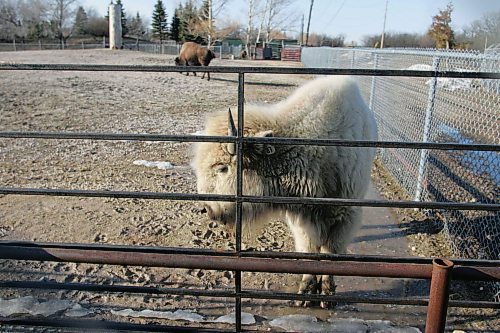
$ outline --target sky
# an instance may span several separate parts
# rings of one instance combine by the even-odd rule
[[[352,41],[361,42],[364,35],[381,34],[383,27],[384,15],[386,0],[315,0],[312,13],[310,32],[323,33],[333,35],[344,34],[348,43]],[[432,16],[436,15],[440,9],[444,9],[451,0],[388,0],[386,26],[385,31],[390,32],[425,33],[432,21]],[[489,12],[500,11],[500,0],[452,0],[454,7],[452,15],[452,27],[457,31]],[[216,20],[240,20],[245,26],[248,0],[229,0],[226,10],[218,16]],[[122,0],[125,12],[129,15],[135,15],[138,11],[142,17],[150,20],[156,0]],[[290,36],[296,36],[300,31],[300,18],[304,14],[306,25],[310,4],[310,0],[296,0],[292,16],[297,17],[296,25],[286,32]],[[85,8],[92,7],[104,15],[107,11],[110,0],[80,0],[80,4]],[[169,22],[173,14],[174,10],[181,0],[163,0],[168,16]]]

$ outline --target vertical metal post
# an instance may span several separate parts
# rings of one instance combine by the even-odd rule
[[[243,147],[244,125],[244,73],[239,73],[238,78],[238,117],[237,140],[237,179],[236,200],[237,198],[236,207],[236,249],[238,256],[241,251],[241,242],[243,211],[243,203],[240,201],[243,194]],[[235,316],[236,332],[241,332],[241,297],[236,295],[235,302]],[[241,293],[241,271],[235,271],[235,287],[237,295]]]
[[[454,265],[452,261],[440,259],[433,259],[433,265],[431,283],[429,301],[426,320],[425,333],[439,333],[444,332],[446,321],[449,293],[449,288],[451,277],[451,272]]]
[[[369,107],[372,111],[373,112],[374,97],[376,85],[376,81],[377,77],[373,75],[372,80],[370,94]],[[374,55],[374,61],[373,68],[376,69],[377,69],[378,65],[378,55],[376,52]]]
[[[433,69],[435,74],[431,81],[428,92],[428,96],[425,119],[424,124],[424,129],[422,141],[424,143],[429,141],[430,131],[433,111],[434,109],[436,92],[437,82],[437,72],[439,68],[440,58],[435,56],[433,59]],[[420,157],[418,173],[416,188],[414,199],[416,201],[421,201],[425,171],[426,164],[428,156],[428,149],[422,149]]]

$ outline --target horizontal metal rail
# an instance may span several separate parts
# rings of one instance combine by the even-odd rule
[[[176,200],[195,201],[247,202],[250,203],[270,203],[289,204],[346,206],[379,207],[406,208],[438,209],[457,210],[471,210],[500,211],[500,204],[476,203],[436,202],[404,201],[377,200],[363,199],[324,198],[302,197],[241,196],[208,194],[145,192],[116,191],[100,190],[81,190],[59,189],[27,188],[10,188],[0,187],[0,194],[9,195],[57,196],[70,197],[90,197],[132,199]]]
[[[88,319],[64,319],[60,318],[56,319],[43,319],[15,318],[11,319],[5,318],[0,318],[0,324],[18,326],[32,326],[58,328],[81,328],[88,332],[122,332],[126,331],[137,332],[187,332],[191,333],[196,332],[219,333],[228,332],[234,332],[234,330],[224,329],[202,328],[173,326],[154,324],[146,324],[148,325],[134,323],[107,321]],[[250,331],[254,333],[258,331]]]
[[[287,138],[274,137],[270,138],[242,137],[242,142],[248,144],[262,143],[286,145],[307,145],[330,146],[361,147],[390,148],[419,149],[454,150],[495,151],[500,151],[500,145],[488,144],[470,144],[419,142],[381,141],[357,140],[323,139]],[[179,142],[209,142],[232,143],[237,142],[237,137],[229,136],[178,135],[135,134],[83,133],[55,132],[27,132],[12,131],[8,132],[0,132],[0,138],[19,138],[24,139],[33,138],[37,139],[74,140],[131,141]]]
[[[44,248],[77,249],[83,249],[105,251],[117,251],[134,253],[136,252],[147,253],[170,254],[201,255],[246,257],[253,258],[286,259],[296,259],[344,261],[371,262],[427,264],[432,265],[433,258],[384,256],[380,255],[341,254],[290,252],[261,251],[243,250],[239,253],[227,250],[216,250],[200,248],[162,247],[130,245],[115,245],[95,243],[58,243],[36,242],[5,240],[0,240],[0,246]],[[454,258],[453,262],[458,265],[469,266],[489,266],[498,267],[498,260],[470,259],[462,259]]]
[[[229,256],[195,255],[144,252],[106,251],[91,249],[70,249],[63,247],[40,247],[8,246],[0,245],[0,259],[90,263],[97,264],[144,266],[194,269],[225,270],[256,272],[302,274],[352,276],[402,278],[431,279],[433,264],[364,262],[361,266],[357,261],[322,261],[320,266],[316,260],[304,260],[297,266],[297,260],[281,259],[253,258]],[[500,267],[465,266],[455,265],[452,272],[454,280],[500,281]]]
[[[58,290],[66,290],[92,292],[98,293],[102,292],[136,294],[163,295],[177,295],[182,296],[205,297],[226,298],[238,296],[245,299],[290,300],[320,301],[350,303],[369,304],[388,304],[397,305],[428,306],[429,300],[421,298],[375,297],[368,298],[356,296],[330,295],[304,294],[250,290],[243,290],[237,293],[231,289],[208,290],[179,288],[151,287],[130,285],[81,283],[63,283],[48,281],[8,281],[4,282],[0,282],[0,288],[25,289]],[[467,301],[450,301],[449,305],[452,307],[469,308],[483,308],[500,309],[500,303],[496,302],[480,301]]]
[[[275,74],[302,74],[327,75],[379,76],[410,77],[430,77],[494,79],[500,79],[500,73],[494,72],[469,72],[447,71],[394,70],[374,69],[343,69],[321,68],[304,68],[282,67],[254,67],[244,66],[240,67],[224,66],[206,66],[200,67],[186,66],[130,65],[76,64],[38,64],[4,63],[0,65],[0,70],[39,70],[70,71],[109,71],[132,72],[200,72],[242,74],[260,73]]]

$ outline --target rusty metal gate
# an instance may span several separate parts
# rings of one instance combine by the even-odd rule
[[[466,260],[428,259],[393,257],[242,251],[241,240],[243,203],[292,203],[296,204],[409,208],[430,209],[500,211],[500,205],[485,203],[400,201],[324,198],[270,197],[245,196],[242,191],[242,153],[248,143],[270,143],[288,145],[306,145],[451,150],[465,151],[470,150],[500,152],[500,146],[484,144],[463,144],[416,142],[358,141],[325,139],[263,138],[243,137],[245,73],[252,73],[428,77],[500,79],[500,74],[485,72],[451,72],[396,70],[236,67],[207,67],[206,72],[238,73],[238,122],[237,135],[220,137],[181,135],[109,134],[33,132],[0,132],[0,138],[22,138],[153,141],[192,142],[214,142],[235,143],[237,148],[237,195],[211,195],[175,193],[73,190],[0,187],[0,194],[122,198],[156,199],[236,202],[236,251],[217,251],[201,249],[144,247],[46,243],[6,241],[0,241],[0,259],[48,261],[179,268],[191,268],[215,270],[229,270],[235,272],[235,287],[233,291],[201,290],[73,283],[62,283],[43,281],[0,281],[0,288],[14,288],[91,291],[97,292],[159,294],[223,297],[235,298],[236,320],[233,331],[242,332],[242,299],[322,300],[361,303],[427,306],[426,332],[444,332],[448,306],[499,309],[500,303],[477,301],[448,301],[449,284],[451,280],[500,281],[499,260]],[[431,291],[428,299],[369,298],[297,294],[242,290],[240,272],[301,273],[372,277],[431,279]],[[62,320],[17,318],[0,318],[0,324],[9,325],[78,328],[94,330],[145,331],[154,332],[163,331],[182,332],[186,331],[215,332],[220,330],[159,325],[144,325],[120,322],[107,322],[91,320]],[[83,71],[187,72],[195,70],[181,67],[157,66],[67,65],[9,64],[0,64],[0,70]]]

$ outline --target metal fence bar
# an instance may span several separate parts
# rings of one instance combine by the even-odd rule
[[[215,329],[199,327],[200,328],[174,326],[151,324],[146,325],[142,324],[121,322],[107,321],[87,319],[30,319],[26,318],[16,319],[0,318],[0,324],[18,326],[35,326],[63,328],[81,328],[88,332],[122,332],[126,331],[139,332],[205,332],[214,333],[233,332],[233,330],[223,329]]]
[[[253,73],[282,74],[305,74],[328,75],[378,76],[411,77],[426,77],[451,78],[457,78],[500,79],[500,73],[494,72],[481,72],[473,71],[469,72],[447,71],[437,71],[439,72],[420,70],[404,70],[370,69],[328,68],[305,68],[283,67],[253,67],[210,66],[202,68],[204,72],[218,73],[244,73],[249,74]],[[190,66],[172,66],[118,65],[97,65],[75,64],[24,64],[2,63],[0,66],[0,70],[39,70],[72,71],[110,71],[133,72],[190,72],[199,71],[199,68]]]
[[[322,261],[320,265],[317,260],[303,260],[297,266],[297,260],[283,259],[254,258],[231,256],[191,255],[172,253],[133,252],[134,254],[124,251],[105,251],[93,249],[73,249],[54,247],[41,247],[7,246],[0,245],[0,259],[47,261],[139,266],[218,270],[235,270],[253,272],[328,275],[372,277],[403,278],[430,279],[432,275],[432,264],[364,262],[361,266],[357,261]],[[458,265],[453,268],[453,279],[459,280],[500,281],[500,267],[464,266]]]
[[[500,205],[491,203],[476,203],[432,202],[400,201],[357,199],[325,198],[305,197],[285,197],[251,196],[214,195],[204,194],[174,193],[148,192],[138,192],[95,190],[74,190],[60,189],[6,188],[0,187],[0,194],[13,195],[36,195],[85,197],[128,198],[146,199],[163,200],[183,200],[206,201],[246,202],[255,203],[271,203],[294,204],[345,206],[387,207],[400,208],[445,209],[450,210],[471,210],[500,211]]]
[[[18,247],[16,246],[39,248],[82,249],[90,249],[104,251],[117,251],[135,253],[135,252],[148,253],[198,255],[227,256],[235,256],[255,258],[284,259],[296,259],[345,261],[370,262],[399,263],[427,264],[432,265],[433,259],[431,258],[366,255],[317,253],[258,251],[247,251],[243,250],[238,254],[233,251],[226,251],[197,248],[164,247],[144,246],[140,246],[96,244],[58,243],[32,242],[4,240],[0,242],[0,246],[9,246]],[[456,265],[467,266],[481,266],[498,267],[498,260],[456,259],[452,259]]]
[[[274,137],[244,137],[240,139],[245,143],[251,144],[258,143],[263,143],[287,145],[307,145],[330,146],[359,147],[393,148],[414,149],[458,150],[493,151],[500,151],[500,146],[491,144],[449,143],[427,142],[380,141],[360,140],[326,139],[317,139]],[[23,139],[34,138],[56,140],[92,140],[115,141],[147,141],[170,142],[216,142],[225,143],[236,142],[238,139],[232,136],[214,136],[192,135],[170,135],[148,134],[129,134],[125,133],[117,134],[102,133],[40,132],[0,131],[0,138],[18,138]]]
[[[237,176],[236,197],[243,197],[243,148],[244,126],[244,79],[245,81],[244,73],[238,73],[238,115],[237,138],[237,147],[236,151],[237,163]],[[236,253],[239,255],[242,249],[241,244],[243,209],[243,202],[239,201],[236,204]],[[236,332],[241,331],[241,297],[235,297],[235,317]],[[236,293],[241,293],[241,284],[242,282],[241,271],[237,270],[235,272],[235,287]],[[228,123],[228,127],[233,125]]]
[[[136,294],[174,295],[200,297],[216,297],[218,298],[239,297],[246,299],[288,300],[325,301],[348,303],[371,304],[388,304],[397,305],[428,306],[429,300],[424,298],[374,297],[367,298],[354,296],[332,295],[302,294],[278,292],[250,290],[242,290],[239,294],[230,289],[210,290],[175,288],[131,286],[132,285],[80,283],[64,283],[45,281],[7,281],[5,282],[0,282],[0,288],[25,289],[56,290],[65,290],[94,292],[98,293],[103,292],[117,293]],[[455,301],[451,300],[448,307],[467,308],[481,308],[500,309],[500,303],[483,301]]]

